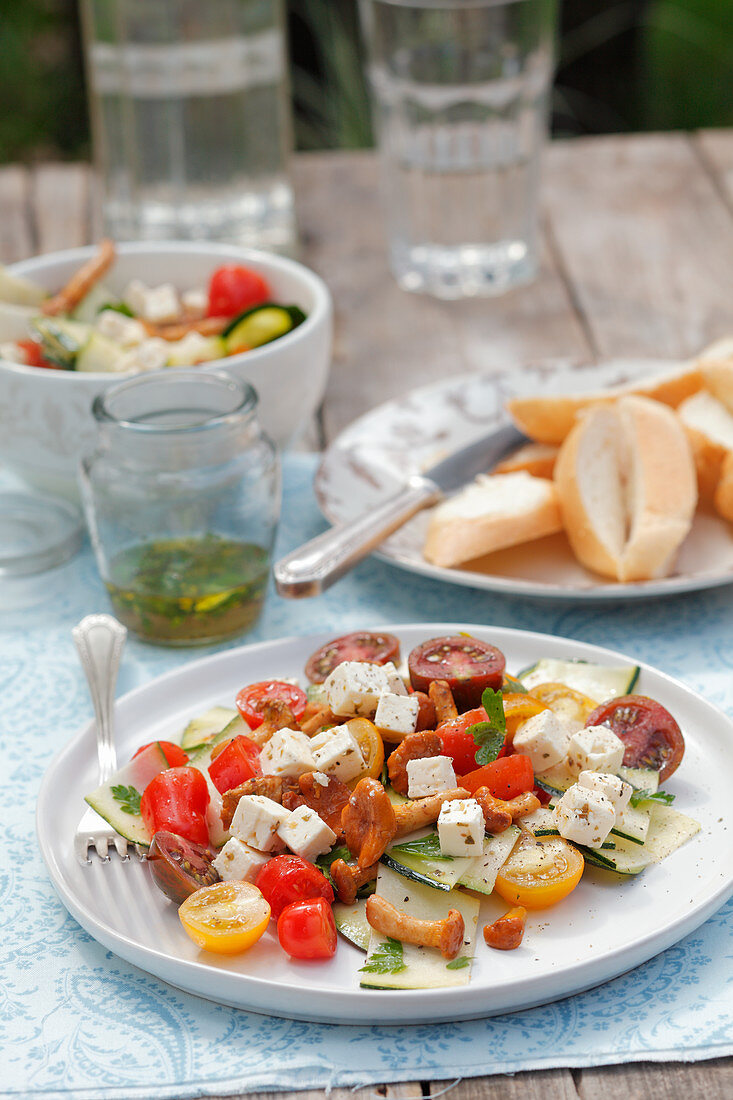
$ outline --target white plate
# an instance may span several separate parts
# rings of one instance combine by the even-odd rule
[[[198,951],[179,926],[175,907],[148,881],[146,868],[138,863],[77,864],[71,841],[83,807],[82,794],[96,786],[96,757],[92,726],[85,728],[52,763],[42,783],[37,810],[37,835],[52,881],[68,910],[95,939],[136,966],[182,989],[225,1004],[293,1018],[340,1023],[411,1023],[485,1016],[539,1004],[597,985],[643,962],[694,930],[733,893],[733,722],[686,686],[645,665],[637,689],[662,701],[676,717],[688,742],[683,764],[667,786],[677,795],[676,806],[702,823],[702,832],[662,863],[627,881],[590,869],[580,887],[556,909],[530,916],[523,947],[508,954],[489,950],[480,941],[470,985],[448,990],[388,991],[360,990],[358,971],[364,955],[342,940],[333,960],[317,964],[291,961],[280,949],[272,930],[245,955],[230,960]],[[242,684],[273,677],[302,676],[305,660],[330,636],[320,635],[235,649],[188,664],[123,697],[117,706],[117,742],[121,761],[145,741],[175,736],[192,716],[217,703],[230,705]],[[630,661],[613,651],[545,635],[497,628],[428,624],[388,627],[401,638],[404,654],[424,639],[465,629],[498,645],[506,653],[508,670],[516,672],[541,656],[578,657],[608,663]],[[482,920],[495,919],[506,907],[489,899],[482,904]]]
[[[333,525],[347,521],[366,512],[395,491],[409,474],[421,471],[505,421],[504,402],[514,394],[591,391],[668,370],[681,364],[657,360],[621,360],[583,368],[543,364],[482,375],[448,378],[391,401],[367,413],[347,427],[329,447],[316,474],[315,489],[321,511]],[[378,556],[409,571],[464,586],[537,597],[611,599],[664,595],[733,583],[733,526],[711,513],[699,511],[678,556],[674,574],[660,580],[619,584],[587,571],[575,558],[563,533],[489,555],[467,568],[444,568],[427,563],[422,554],[430,513],[420,513],[381,545]]]

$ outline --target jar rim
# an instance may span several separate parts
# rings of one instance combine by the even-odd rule
[[[223,370],[167,369],[140,375],[113,385],[97,395],[92,405],[92,412],[98,423],[148,434],[176,435],[209,431],[230,422],[234,418],[251,417],[255,414],[259,400],[257,392],[252,385]],[[221,411],[211,410],[200,410],[208,415],[198,423],[158,423],[128,415],[124,416],[116,414],[110,406],[115,402],[144,387],[161,386],[167,388],[175,382],[192,383],[211,393],[216,388],[219,393],[226,392],[231,396],[231,406]]]

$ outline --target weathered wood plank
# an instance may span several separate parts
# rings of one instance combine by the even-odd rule
[[[419,1082],[367,1086],[361,1089],[335,1088],[327,1094],[325,1090],[309,1090],[294,1092],[272,1092],[250,1093],[214,1097],[210,1100],[292,1100],[296,1098],[300,1100],[421,1100],[423,1093]]]
[[[456,1086],[445,1093],[446,1100],[578,1100],[577,1094],[571,1073],[564,1069],[544,1071],[463,1079]],[[431,1086],[431,1096],[435,1096],[445,1087],[445,1083],[437,1082]]]
[[[33,239],[30,213],[31,209],[30,182],[29,172],[24,168],[11,165],[0,169],[0,262],[7,264],[26,258],[33,253]]]
[[[695,353],[708,342],[733,331],[733,217],[686,136],[671,134],[596,138],[557,143],[549,150],[545,201],[558,252],[601,357],[634,355],[676,357]]]
[[[707,1100],[729,1100],[733,1093],[733,1058],[687,1064],[642,1063],[582,1070],[579,1075],[578,1094],[581,1100],[680,1100],[683,1096],[695,1100],[703,1097]]]
[[[587,359],[591,351],[563,280],[558,274],[548,249],[543,246],[540,276],[532,285],[499,298],[443,302],[399,290],[389,271],[377,176],[377,162],[374,153],[308,155],[297,158],[294,173],[303,246],[302,259],[324,277],[334,296],[336,312],[336,339],[334,361],[325,407],[325,429],[328,440],[358,414],[396,395],[451,374],[490,370],[495,366],[541,358]]]
[[[90,190],[91,170],[86,164],[46,164],[35,169],[32,180],[32,194],[38,252],[47,252],[84,245],[90,242],[91,236]]]
[[[733,130],[719,130],[717,131],[703,131],[696,135],[695,142],[697,148],[705,163],[713,173],[720,189],[733,208]]]

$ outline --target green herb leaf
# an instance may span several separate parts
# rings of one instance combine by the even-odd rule
[[[469,966],[471,962],[471,958],[467,956],[459,956],[446,964],[446,969],[455,970],[461,969]]]
[[[112,794],[114,798],[120,805],[121,810],[125,813],[132,815],[140,815],[141,794],[135,787],[118,784],[111,788]]]
[[[630,800],[630,804],[634,807],[638,806],[640,802],[647,801],[657,801],[663,804],[670,805],[675,799],[675,795],[658,789],[654,794],[648,790],[642,789],[633,791]]]
[[[442,854],[438,833],[432,832],[421,838],[394,846],[390,849],[390,853],[399,853],[409,855],[423,856],[432,860],[453,861],[452,856]]]
[[[345,845],[341,845],[324,854],[317,857],[315,863],[318,868],[331,884],[335,888],[335,884],[330,874],[330,867],[332,863],[338,859],[342,859],[348,863],[352,858],[351,852]]]
[[[528,694],[528,690],[520,680],[505,673],[501,690],[502,694],[509,693]]]
[[[403,958],[403,946],[401,942],[389,937],[387,940],[379,944],[364,967],[360,968],[360,972],[375,973],[381,974],[398,973],[407,968]]]
[[[466,732],[472,736],[478,747],[475,757],[477,765],[484,765],[496,760],[505,740],[506,732],[506,722],[503,705],[503,697],[501,692],[486,688],[482,696],[482,705],[487,714],[488,721],[476,723],[468,728]]]

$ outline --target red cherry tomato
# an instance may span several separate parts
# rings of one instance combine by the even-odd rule
[[[60,369],[57,364],[52,363],[43,356],[40,346],[36,341],[28,339],[29,340],[22,340],[14,341],[24,352],[27,365],[37,367],[52,369]]]
[[[494,761],[479,768],[460,778],[460,785],[473,794],[479,787],[486,786],[496,798],[508,800],[533,790],[534,784],[534,774],[530,758],[523,754],[514,754]]]
[[[676,721],[666,708],[654,700],[642,695],[628,695],[613,699],[592,711],[586,721],[586,727],[598,725],[608,726],[626,745],[623,761],[624,766],[659,770],[661,783],[669,778],[681,763],[685,749],[684,737]]]
[[[140,809],[146,827],[152,835],[162,830],[175,833],[179,836],[196,844],[208,845],[209,834],[205,816],[209,801],[208,786],[202,773],[193,767],[175,767],[159,773],[151,780],[142,795]]]
[[[535,784],[532,791],[538,799],[541,805],[544,806],[548,805],[552,798],[552,795],[547,791]]]
[[[221,794],[262,773],[260,763],[260,750],[254,742],[242,735],[238,735],[223,746],[211,761],[208,769],[210,777],[216,788]]]
[[[306,664],[305,674],[312,683],[323,683],[331,671],[339,664],[346,661],[355,661],[368,662],[382,665],[390,661],[399,662],[400,648],[398,639],[391,634],[372,632],[355,632],[332,640],[313,653]]]
[[[267,281],[258,273],[241,265],[229,264],[218,268],[211,276],[208,294],[208,317],[234,316],[271,298],[271,291]]]
[[[277,925],[279,941],[284,950],[294,958],[303,959],[327,959],[332,957],[336,952],[337,936],[335,922],[330,906],[325,899],[320,898],[296,901],[287,906],[280,915]]]
[[[479,722],[487,721],[487,715],[484,709],[480,707],[466,712],[457,718],[443,723],[437,727],[436,732],[442,739],[444,754],[451,757],[456,774],[461,775],[472,771],[476,766],[475,756],[478,746],[472,735],[467,732],[469,727]]]
[[[501,686],[505,665],[504,655],[495,647],[478,639],[462,635],[431,639],[412,650],[407,660],[413,688],[427,692],[432,681],[441,679],[449,683],[459,712],[480,705],[482,693],[488,686],[497,691]]]
[[[164,754],[168,763],[169,767],[174,767],[185,766],[189,760],[188,754],[177,744],[167,741],[157,742]],[[151,742],[140,747],[133,755],[132,759],[136,758],[142,752],[156,742]]]
[[[170,832],[160,831],[153,836],[148,852],[146,863],[155,884],[167,897],[179,904],[199,888],[210,885],[219,880],[219,875],[212,865],[217,853],[211,848],[188,841]]]
[[[263,721],[262,709],[267,702],[277,700],[284,702],[290,707],[297,722],[302,719],[307,703],[307,696],[300,687],[281,681],[273,680],[251,684],[240,691],[236,697],[236,705],[242,717],[252,730],[256,729]]]
[[[257,876],[256,885],[270,905],[273,918],[277,920],[285,908],[295,902],[307,899],[320,898],[331,904],[334,900],[334,892],[329,881],[314,865],[296,855],[286,854],[272,858],[262,868]]]

